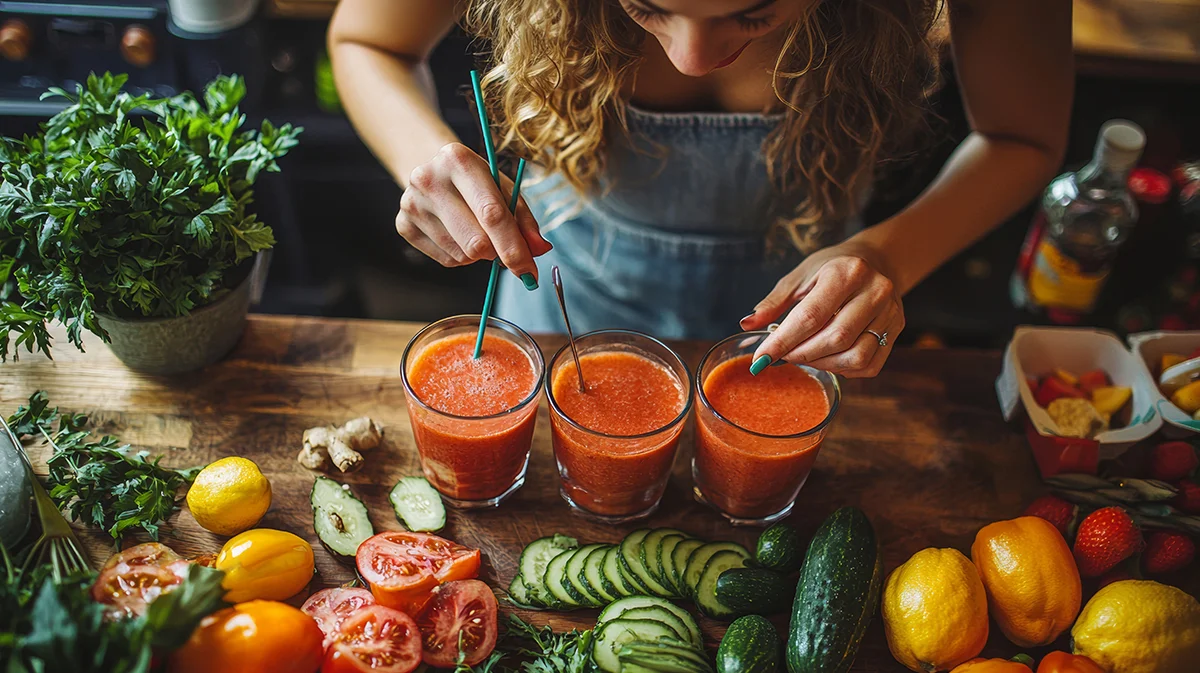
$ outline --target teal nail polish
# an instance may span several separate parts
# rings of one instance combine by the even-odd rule
[[[765,354],[758,357],[752,364],[750,368],[750,372],[753,376],[757,376],[762,371],[771,363],[772,359],[770,355],[765,355]]]
[[[525,273],[520,276],[520,278],[527,290],[532,291],[538,289],[538,282],[532,273]]]
[[[780,360],[773,362],[770,366],[772,367],[776,367],[785,365],[789,364],[787,360],[780,359]]]

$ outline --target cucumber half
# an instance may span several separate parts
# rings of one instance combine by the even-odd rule
[[[684,625],[686,632],[681,639],[689,643],[694,647],[699,648],[703,646],[702,634],[699,627],[692,615],[682,608],[664,599],[648,596],[633,596],[615,601],[601,612],[597,621],[598,626],[618,618],[623,618],[625,614],[635,610],[641,610],[651,608],[667,613],[673,616],[672,624],[676,620]]]
[[[322,543],[334,556],[343,561],[352,560],[360,544],[375,534],[366,506],[350,492],[349,487],[339,484],[331,479],[319,476],[315,480],[310,496],[314,529]]]
[[[424,477],[404,477],[398,481],[389,494],[389,499],[397,516],[408,529],[415,532],[436,532],[446,525],[446,511],[439,494]]]

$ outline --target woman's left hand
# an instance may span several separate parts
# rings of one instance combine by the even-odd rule
[[[849,242],[821,250],[811,255],[777,283],[775,287],[740,324],[746,330],[764,329],[790,309],[778,328],[759,345],[753,361],[769,354],[772,364],[781,360],[805,365],[850,377],[872,377],[879,373],[905,323],[901,299],[892,280],[882,271],[873,251]]]

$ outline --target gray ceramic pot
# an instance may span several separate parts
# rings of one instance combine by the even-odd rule
[[[112,352],[129,368],[139,372],[160,375],[181,373],[196,370],[216,362],[230,352],[237,342],[243,330],[256,274],[252,273],[228,294],[213,304],[192,311],[189,315],[172,318],[130,320],[102,314],[97,315],[100,326],[110,335]]]

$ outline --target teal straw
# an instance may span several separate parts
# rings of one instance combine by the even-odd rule
[[[498,188],[502,188],[489,123],[484,103],[478,71],[472,70],[470,75],[479,118],[486,156],[492,176]],[[486,325],[493,304],[495,291],[501,265],[498,257],[493,260],[491,268],[474,351],[473,358],[478,359],[481,355]],[[515,212],[526,160],[520,159],[510,202],[510,212]]]

